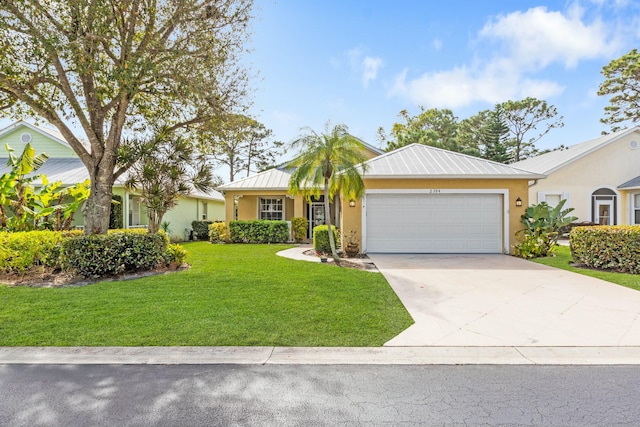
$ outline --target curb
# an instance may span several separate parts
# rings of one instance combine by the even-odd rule
[[[39,365],[43,364],[66,365],[117,365],[140,364],[161,365],[188,364],[202,365],[215,364],[244,365],[276,365],[295,364],[318,365],[640,365],[640,347],[370,347],[348,348],[322,347],[1,347],[0,352],[0,365],[15,364]]]

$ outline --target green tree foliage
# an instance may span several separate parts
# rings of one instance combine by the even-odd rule
[[[125,134],[147,129],[150,123],[166,124],[175,129],[186,126],[194,127],[214,117],[232,110],[242,103],[245,95],[247,76],[239,57],[247,38],[252,0],[154,0],[132,1],[110,0],[3,0],[0,22],[0,106],[14,119],[31,116],[46,120],[57,128],[77,154],[89,172],[92,191],[83,209],[86,233],[105,233],[108,227],[113,183],[139,158],[129,155],[121,157]],[[81,134],[71,129],[70,122],[82,129]]]
[[[165,128],[160,130],[154,138],[146,144],[148,148],[152,148],[147,155],[133,165],[125,182],[125,187],[131,190],[141,192],[141,201],[146,205],[149,222],[148,227],[149,233],[158,233],[164,214],[176,205],[179,197],[186,196],[194,189],[206,192],[211,191],[215,184],[211,165],[198,155],[190,139],[178,136]]]
[[[517,101],[507,101],[499,105],[504,111],[504,119],[509,129],[511,138],[512,150],[512,160],[516,162],[531,156],[537,154],[535,144],[552,129],[564,126],[563,117],[557,117],[557,111],[555,106],[547,104],[547,102],[539,99],[529,97],[525,99]],[[528,137],[528,136],[533,132],[534,136]]]
[[[227,166],[229,170],[229,182],[233,181],[238,173],[244,172],[247,177],[251,172],[256,172],[275,162],[276,157],[280,154],[281,142],[272,140],[272,131],[251,117],[238,114],[229,114],[220,119],[209,121],[202,129],[199,135],[199,146],[202,152],[206,153],[219,164]]]
[[[456,139],[458,120],[451,110],[445,109],[436,109],[436,108],[425,110],[424,107],[420,107],[420,113],[416,116],[410,116],[407,110],[403,110],[399,113],[399,117],[404,120],[404,123],[395,123],[390,133],[391,139],[386,138],[383,129],[379,129],[379,133],[384,142],[386,142],[388,151],[414,143],[432,146],[453,151],[459,151]]]
[[[501,163],[509,163],[511,156],[509,152],[509,129],[505,121],[503,108],[498,104],[495,109],[489,112],[487,122],[482,130],[481,137],[482,157],[486,159]]]
[[[324,134],[319,134],[306,127],[303,134],[292,143],[292,149],[299,151],[299,156],[289,164],[295,168],[289,182],[289,192],[294,195],[301,193],[308,199],[324,195],[324,206],[327,225],[331,230],[330,203],[339,192],[349,199],[360,198],[364,193],[364,182],[362,176],[366,172],[365,168],[359,169],[355,167],[367,160],[364,154],[364,148],[361,141],[349,134],[347,126],[340,124],[331,128],[328,122]],[[335,238],[330,232],[329,237],[332,256],[337,265],[340,261],[337,254]]]
[[[620,130],[625,122],[637,123],[640,119],[640,54],[637,49],[632,49],[630,52],[604,66],[602,70],[605,80],[599,87],[598,95],[603,96],[610,96],[609,101],[610,105],[605,107],[605,117],[601,119],[601,122],[612,126],[612,131]]]
[[[63,188],[60,181],[50,183],[45,175],[36,173],[44,164],[48,158],[47,154],[41,153],[36,155],[33,147],[28,143],[20,155],[16,156],[13,149],[6,144],[5,148],[9,155],[7,166],[10,170],[0,176],[0,229],[5,229],[11,231],[27,231],[42,228],[47,228],[57,230],[67,230],[71,228],[73,221],[73,214],[89,196],[89,180],[75,185],[71,187]],[[41,185],[35,185],[39,179]]]

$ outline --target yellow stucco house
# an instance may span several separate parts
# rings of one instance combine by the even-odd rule
[[[361,252],[432,253],[512,253],[515,242],[515,232],[521,228],[519,221],[524,209],[528,204],[528,186],[530,181],[544,178],[543,174],[532,173],[515,167],[419,144],[412,144],[387,153],[370,147],[364,178],[366,192],[361,200],[347,200],[343,197],[337,198],[332,205],[331,214],[335,224],[343,231],[343,238],[352,233],[359,243]],[[277,219],[290,221],[294,216],[308,219],[309,231],[315,226],[324,222],[324,211],[321,200],[306,201],[302,196],[291,196],[287,190],[291,171],[284,167],[273,169],[221,186],[226,202],[226,220]]]
[[[513,166],[546,175],[546,179],[538,181],[534,180],[530,182],[529,197],[532,203],[544,201],[554,207],[562,198],[567,200],[565,207],[575,208],[571,215],[577,216],[579,222],[585,221],[603,225],[617,225],[640,224],[640,127],[634,127],[603,136],[515,163]]]
[[[64,188],[89,179],[88,171],[80,159],[58,131],[51,128],[38,126],[20,121],[0,130],[0,175],[6,168],[8,154],[4,149],[5,144],[9,144],[16,154],[20,154],[27,143],[31,143],[37,154],[45,153],[50,157],[36,173],[46,175],[50,182],[61,181]],[[217,191],[205,193],[194,190],[189,196],[179,198],[177,205],[165,214],[163,220],[169,223],[170,233],[173,240],[181,240],[188,236],[185,230],[191,229],[191,222],[195,220],[224,220],[224,197]],[[124,228],[134,228],[145,227],[148,223],[145,207],[141,200],[139,193],[130,191],[124,188],[123,183],[126,177],[121,175],[113,186],[114,199],[120,201],[122,216],[120,222]],[[82,211],[78,210],[74,216],[76,226],[83,226]]]

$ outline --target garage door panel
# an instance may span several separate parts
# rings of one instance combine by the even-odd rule
[[[366,201],[366,249],[370,252],[466,253],[502,253],[502,194],[440,194],[368,194]]]

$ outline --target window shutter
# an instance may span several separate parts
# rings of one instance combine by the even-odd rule
[[[538,192],[537,193],[537,203],[540,203],[545,201],[545,193],[541,191],[540,191]]]
[[[571,195],[567,192],[563,192],[562,195],[562,199],[566,200],[564,207],[565,209],[571,207],[570,196]]]

